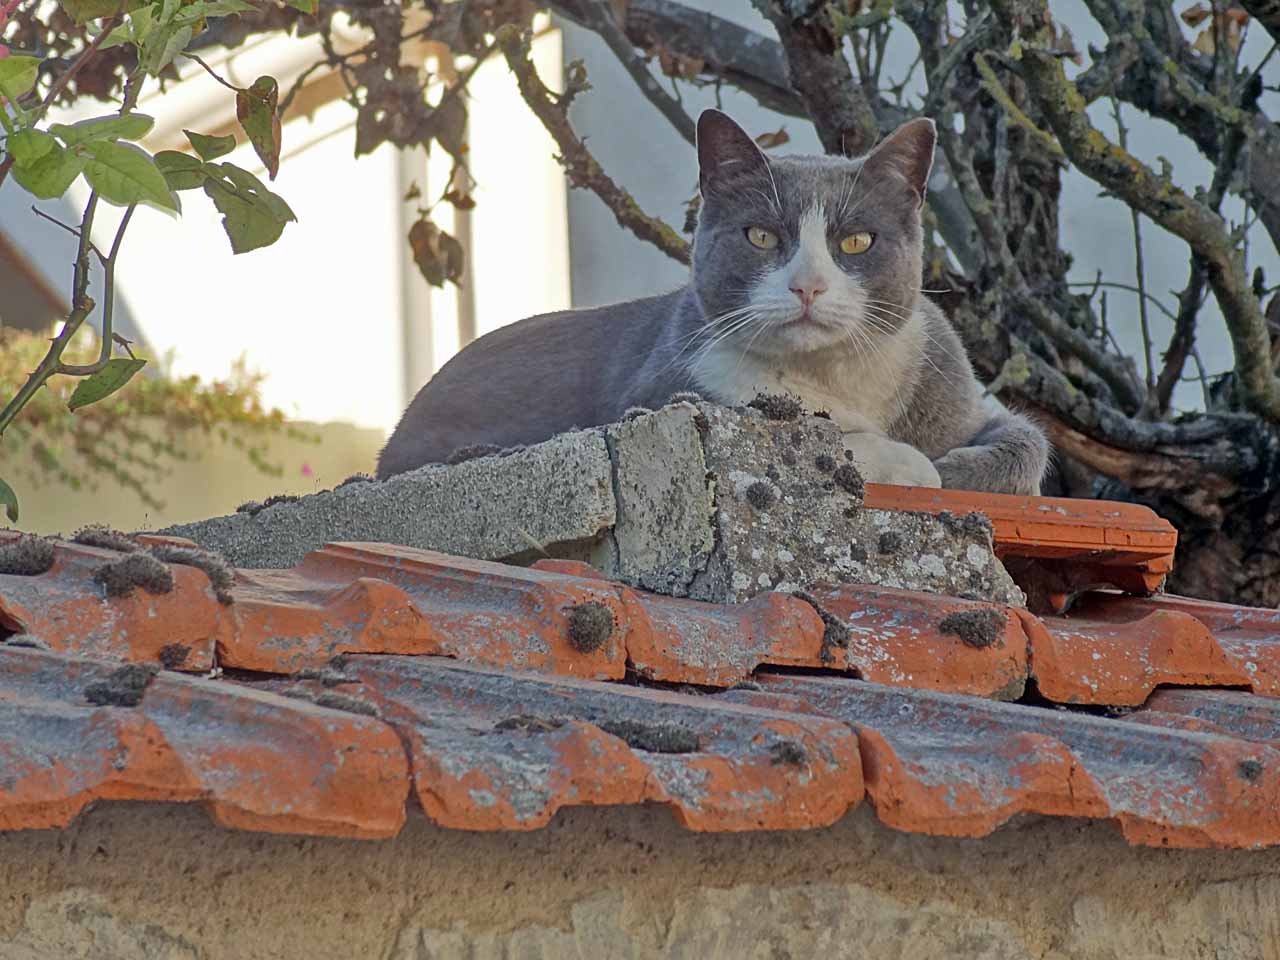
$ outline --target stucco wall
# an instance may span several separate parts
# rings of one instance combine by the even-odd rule
[[[335,841],[226,831],[212,826],[199,808],[111,803],[90,812],[67,830],[0,834],[0,957],[4,960],[270,958],[448,960],[455,958],[858,958],[918,960],[1147,960],[1253,960],[1280,956],[1280,852],[1174,851],[1130,848],[1104,823],[1022,820],[983,840],[951,840],[896,833],[879,825],[865,806],[832,828],[810,832],[701,835],[684,831],[661,809],[571,810],[543,830],[527,834],[454,832],[435,828],[415,814],[397,840],[386,842]]]

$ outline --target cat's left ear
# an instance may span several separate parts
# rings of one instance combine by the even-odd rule
[[[767,174],[767,163],[761,150],[747,133],[727,115],[715,109],[706,109],[700,116],[697,124],[696,139],[700,173],[700,188],[704,196],[712,192],[726,179],[753,172]]]
[[[910,120],[900,126],[874,148],[864,160],[864,166],[884,172],[891,171],[901,177],[917,196],[917,207],[923,204],[932,167],[937,136],[933,119],[922,117]]]

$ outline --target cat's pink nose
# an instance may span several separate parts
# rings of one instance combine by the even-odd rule
[[[820,280],[797,282],[789,288],[800,299],[802,306],[807,309],[811,307],[818,296],[827,291],[827,286]]]

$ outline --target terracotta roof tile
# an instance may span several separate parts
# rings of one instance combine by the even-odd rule
[[[863,797],[856,738],[845,725],[822,718],[754,709],[666,691],[466,666],[441,658],[357,657],[345,662],[340,669],[361,684],[344,692],[374,705],[405,737],[411,753],[416,793],[427,815],[444,826],[471,829],[531,829],[544,825],[560,806],[572,804],[621,804],[654,801],[671,805],[682,824],[698,830],[790,829],[830,824]]]
[[[98,799],[203,801],[220,824],[241,829],[374,838],[394,835],[403,822],[409,782],[405,755],[394,730],[375,719],[323,708],[222,682],[207,681],[164,672],[149,678],[143,668],[73,658],[37,650],[0,645],[0,829],[64,826],[85,804]]]
[[[1114,818],[1131,842],[1160,846],[1261,846],[1280,842],[1280,768],[1280,754],[1270,747],[1226,737],[1164,729],[1076,713],[830,679],[768,677],[761,692],[732,691],[719,696],[733,701],[777,709],[812,710],[847,722],[858,732],[867,794],[881,820],[899,829],[945,835],[982,836],[1017,813]]]
[[[1173,598],[1080,591],[1098,577],[1146,595],[1167,569],[1176,537],[1154,514],[1128,506],[870,487],[869,506],[962,514],[979,508],[993,519],[997,549],[1041,597],[1031,609],[868,586],[816,585],[805,595],[762,594],[746,604],[722,605],[653,595],[608,580],[582,563],[545,560],[528,569],[381,544],[330,544],[291,570],[237,570],[225,604],[205,571],[179,563],[160,566],[170,592],[106,590],[101,568],[126,554],[59,542],[48,572],[0,574],[0,829],[61,826],[95,799],[151,799],[205,803],[221,824],[247,829],[363,837],[388,837],[400,829],[409,797],[444,827],[483,830],[533,830],[565,805],[658,802],[696,830],[790,829],[829,824],[866,795],[883,821],[899,829],[979,837],[1018,813],[1111,818],[1135,844],[1243,847],[1280,843],[1280,701],[1258,695],[1280,692],[1280,613]],[[1089,715],[1092,710],[1141,706],[1122,717]],[[159,662],[207,676],[156,671]]]
[[[94,575],[128,556],[111,550],[60,542],[52,569],[40,575],[0,574],[0,626],[25,634],[54,651],[130,661],[159,661],[162,656],[176,669],[199,672],[211,669],[215,642],[230,629],[229,608],[217,601],[208,574],[190,565],[164,564],[173,580],[167,593],[136,585],[126,596],[108,597],[104,586]],[[0,544],[17,542],[18,536],[0,531]]]

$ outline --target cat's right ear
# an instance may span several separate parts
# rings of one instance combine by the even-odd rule
[[[762,152],[749,135],[725,113],[714,109],[707,109],[699,116],[696,139],[700,172],[699,182],[702,194],[706,196],[728,177],[737,177],[751,171],[766,172],[767,163]]]

